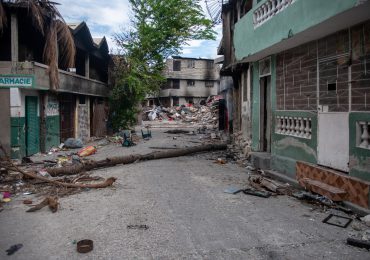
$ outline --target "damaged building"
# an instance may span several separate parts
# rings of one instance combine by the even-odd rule
[[[257,167],[282,173],[285,178],[296,179],[302,186],[335,200],[346,200],[364,208],[369,208],[370,152],[369,140],[370,121],[370,1],[350,0],[346,1],[292,0],[232,0],[223,2],[222,10],[223,28],[223,37],[218,53],[224,55],[224,63],[220,75],[232,79],[233,108],[233,133],[240,131],[250,145],[252,163]]]
[[[2,4],[0,35],[0,90],[1,108],[0,113],[1,129],[0,135],[1,141],[7,148],[13,158],[20,158],[40,152],[46,152],[52,147],[57,146],[67,138],[79,138],[85,141],[92,136],[101,136],[106,134],[108,84],[108,76],[109,52],[106,38],[94,39],[85,23],[67,25],[52,4],[33,4],[30,8],[28,1],[20,1],[16,3],[5,0]],[[33,8],[43,11],[44,16],[36,16]],[[56,18],[52,16],[48,11],[56,11]]]
[[[213,59],[191,58],[177,56],[173,56],[171,59],[167,59],[166,64],[166,68],[164,74],[167,80],[166,84],[162,86],[157,96],[158,97],[148,97],[148,105],[160,105],[168,107],[182,105],[189,103],[198,103],[210,96],[216,95],[219,87],[219,65],[215,63]]]

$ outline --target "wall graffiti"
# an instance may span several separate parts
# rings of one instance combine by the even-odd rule
[[[59,115],[59,103],[56,97],[48,95],[46,105],[45,111],[45,115],[48,116],[55,116]]]

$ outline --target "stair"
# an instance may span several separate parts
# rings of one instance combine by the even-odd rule
[[[305,187],[307,189],[324,196],[332,200],[333,201],[343,201],[347,199],[347,192],[344,190],[327,184],[320,181],[307,178],[301,178],[300,181],[301,185]]]
[[[369,208],[370,182],[365,181],[348,175],[329,168],[301,161],[296,161],[296,178],[300,185],[310,190],[325,196],[335,201],[339,201],[344,200],[355,204],[364,208]]]

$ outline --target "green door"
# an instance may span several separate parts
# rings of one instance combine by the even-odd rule
[[[39,152],[39,121],[37,116],[38,102],[38,97],[32,96],[26,96],[26,130],[26,154],[27,156],[32,155]]]

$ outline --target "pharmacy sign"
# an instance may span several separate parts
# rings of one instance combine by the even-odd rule
[[[0,75],[0,88],[33,88],[34,86],[34,77],[31,75]]]

